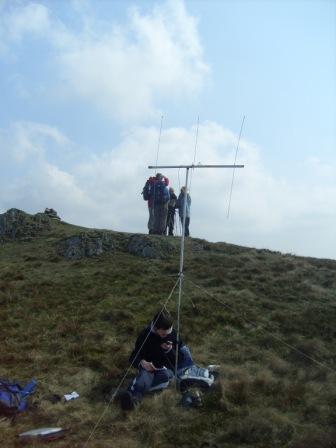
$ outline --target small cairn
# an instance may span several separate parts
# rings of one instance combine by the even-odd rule
[[[54,209],[50,208],[46,208],[44,212],[44,214],[45,214],[49,217],[53,219],[59,220],[60,222],[61,218],[58,215],[56,211]]]

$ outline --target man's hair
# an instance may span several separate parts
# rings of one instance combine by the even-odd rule
[[[157,329],[162,329],[167,330],[171,328],[173,324],[173,319],[169,312],[164,310],[155,314],[154,318],[153,319],[153,326]]]

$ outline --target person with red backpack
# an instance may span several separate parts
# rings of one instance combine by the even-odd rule
[[[151,194],[152,204],[153,202],[154,225],[154,229],[153,233],[159,235],[164,235],[166,230],[166,226],[168,210],[168,204],[170,197],[168,186],[169,182],[168,178],[165,178],[161,173],[157,173],[156,175]]]
[[[143,197],[148,203],[149,218],[148,223],[148,228],[149,234],[159,234],[161,235],[165,233],[167,215],[168,211],[169,192],[168,187],[169,183],[169,179],[158,172],[155,177],[151,177],[147,180],[142,192]]]
[[[156,179],[155,177],[149,177],[144,186],[142,192],[143,198],[146,202],[147,200],[149,216],[147,227],[148,225],[148,233],[153,235],[154,231],[154,216],[153,201],[151,195],[152,190]]]

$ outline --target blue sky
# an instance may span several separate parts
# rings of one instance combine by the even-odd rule
[[[56,208],[64,220],[78,224],[136,232],[146,232],[147,209],[139,194],[148,173],[147,165],[155,163],[161,114],[164,118],[158,163],[191,163],[194,156],[197,116],[199,123],[196,161],[203,163],[232,163],[242,118],[246,116],[238,158],[247,168],[236,173],[230,218],[226,218],[231,172],[194,172],[191,189],[192,205],[191,232],[193,236],[303,255],[336,258],[336,154],[336,1],[222,1],[218,0],[126,1],[8,1],[0,1],[0,83],[1,95],[0,118],[0,213],[13,206],[34,213],[49,207]],[[166,173],[177,191],[181,185],[183,173]]]

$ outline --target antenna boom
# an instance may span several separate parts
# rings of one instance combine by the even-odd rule
[[[166,168],[173,168],[178,169],[183,168],[187,169],[202,168],[244,168],[244,165],[171,165],[169,166],[148,166],[149,169]]]

